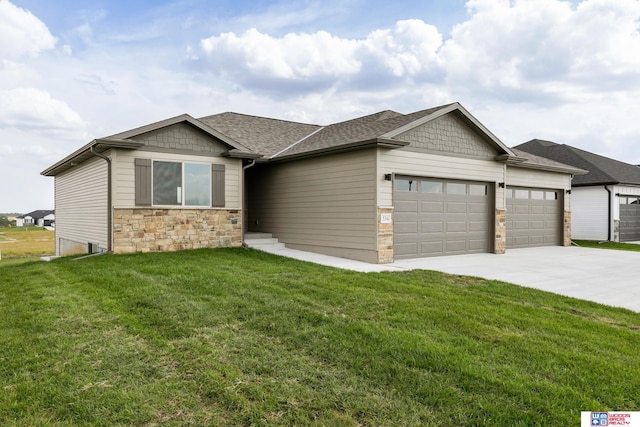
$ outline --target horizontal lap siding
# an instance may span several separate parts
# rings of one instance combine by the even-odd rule
[[[194,156],[179,154],[119,150],[113,157],[114,180],[114,208],[130,208],[135,206],[135,168],[134,164],[135,158],[149,158],[153,160],[218,164],[225,164],[225,209],[241,209],[242,191],[242,173],[241,160],[221,157],[214,157]]]
[[[60,238],[83,244],[92,243],[98,243],[100,247],[106,250],[108,246],[107,205],[107,164],[105,160],[97,158],[92,158],[72,169],[55,177],[56,223],[56,253],[60,254]]]
[[[576,239],[595,240],[608,240],[609,214],[609,194],[604,187],[598,187],[596,188],[574,188],[571,195],[572,203],[572,221],[571,226],[572,238]]]
[[[504,164],[493,161],[469,158],[437,155],[398,149],[392,150],[379,150],[378,163],[379,176],[377,177],[378,183],[378,205],[383,206],[393,206],[393,189],[391,181],[384,181],[384,174],[394,173],[402,175],[428,177],[453,179],[469,181],[504,182]],[[502,194],[497,194],[497,200],[502,200]]]
[[[254,231],[270,232],[287,244],[376,251],[377,217],[375,199],[375,150],[364,150],[349,153],[249,169],[249,230]]]

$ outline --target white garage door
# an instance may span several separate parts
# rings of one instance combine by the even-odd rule
[[[507,248],[562,245],[563,230],[562,191],[519,187],[506,187],[506,198],[507,211],[506,218],[507,222],[506,243]]]
[[[399,176],[394,178],[394,258],[407,258],[485,252],[490,252],[492,248],[491,237],[493,220],[491,183],[431,179]]]

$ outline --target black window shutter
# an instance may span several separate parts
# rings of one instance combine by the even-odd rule
[[[211,170],[212,176],[212,207],[225,207],[225,165],[213,164]]]
[[[151,206],[151,185],[152,163],[152,159],[141,159],[135,158],[135,204],[138,206]]]

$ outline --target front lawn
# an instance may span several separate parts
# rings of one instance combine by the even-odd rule
[[[579,425],[581,410],[640,410],[640,314],[498,282],[426,271],[394,273],[357,273],[295,261],[252,250],[226,249],[155,254],[105,255],[74,261],[66,257],[47,263],[36,262],[0,267],[0,425],[30,426],[199,425],[437,426],[474,425],[494,426]]]
[[[575,240],[574,242],[577,246],[584,247],[593,248],[610,249],[619,250],[636,251],[640,251],[640,244],[626,243],[606,241],[605,242],[582,240]]]

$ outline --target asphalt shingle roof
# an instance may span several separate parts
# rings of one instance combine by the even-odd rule
[[[269,157],[293,144],[323,127],[322,126],[248,115],[230,112],[199,118],[199,121],[220,132],[255,152]]]
[[[279,154],[279,156],[284,156],[320,150],[358,142],[368,141],[381,137],[385,134],[448,106],[445,105],[424,110],[405,115],[389,110],[384,111],[327,126],[302,141]]]
[[[625,184],[640,185],[640,168],[636,166],[563,144],[559,144],[549,141],[534,139],[513,148],[589,171],[584,175],[576,175],[572,182],[572,186],[581,186],[615,184]]]

